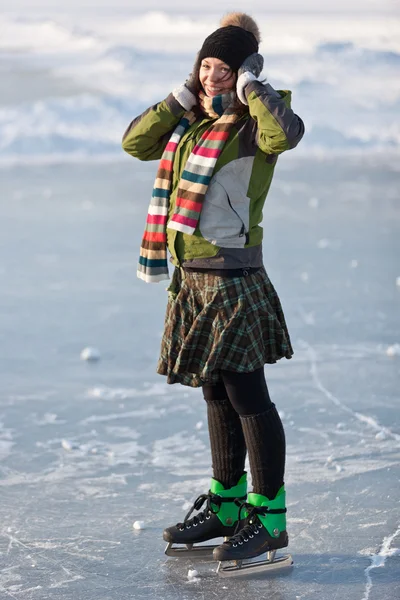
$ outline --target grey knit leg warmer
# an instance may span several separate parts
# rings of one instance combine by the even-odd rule
[[[221,400],[207,400],[207,406],[208,422],[212,459],[213,477],[221,482],[225,488],[231,487],[237,484],[244,471],[246,452],[246,446],[242,429],[240,418],[227,398]]]
[[[274,499],[278,491],[284,482],[285,458],[285,435],[280,417],[273,402],[271,407],[261,414],[242,416],[240,418],[247,448],[249,455],[250,468],[253,485],[253,492],[267,496],[270,500]]]

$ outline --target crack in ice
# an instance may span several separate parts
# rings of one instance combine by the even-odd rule
[[[365,593],[362,600],[368,600],[371,590],[373,585],[371,576],[370,571],[375,568],[384,567],[385,563],[387,557],[393,556],[400,553],[400,548],[390,548],[391,544],[396,537],[400,534],[400,524],[396,531],[391,535],[384,538],[380,549],[378,553],[371,555],[371,565],[365,569],[365,575],[367,579],[366,588]]]
[[[382,431],[389,437],[397,441],[400,441],[400,435],[393,432],[390,429],[379,424],[377,420],[361,413],[354,411],[331,393],[322,383],[319,376],[317,366],[317,356],[315,350],[305,341],[301,340],[301,345],[308,353],[310,361],[310,371],[315,387],[320,391],[331,401],[338,407],[354,417],[359,421],[378,431]],[[375,568],[384,567],[387,557],[396,555],[400,555],[400,548],[391,548],[392,541],[400,534],[400,524],[396,531],[391,535],[384,538],[380,548],[379,552],[370,556],[371,563],[365,570],[365,575],[367,580],[365,592],[362,600],[368,600],[373,585],[370,571]]]
[[[384,432],[386,436],[396,440],[396,441],[400,441],[400,435],[393,432],[387,427],[380,425],[378,421],[372,417],[360,413],[353,410],[336,397],[327,389],[323,385],[319,377],[317,366],[317,355],[314,349],[304,340],[300,340],[300,344],[308,353],[310,361],[310,371],[315,387],[319,390],[331,401],[338,407],[354,417],[359,421],[370,426],[373,429],[379,432]]]

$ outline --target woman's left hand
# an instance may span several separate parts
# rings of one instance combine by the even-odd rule
[[[254,53],[246,58],[241,66],[238,71],[238,77],[240,77],[243,73],[247,72],[251,72],[257,79],[262,71],[264,63],[264,59],[262,55],[258,53]]]
[[[237,90],[237,94],[240,100],[244,104],[248,104],[245,93],[245,88],[248,83],[257,79],[261,73],[263,68],[264,62],[263,56],[258,53],[254,53],[245,59],[238,71]]]

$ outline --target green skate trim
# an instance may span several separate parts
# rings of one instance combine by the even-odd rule
[[[231,526],[237,523],[239,516],[239,512],[240,508],[233,502],[237,498],[245,502],[247,495],[247,473],[244,473],[241,477],[236,485],[230,488],[225,488],[222,483],[212,478],[210,488],[211,493],[219,496],[223,499],[220,507],[212,503],[211,505],[217,516],[224,526]]]
[[[267,530],[271,537],[279,537],[280,533],[286,530],[286,495],[284,486],[282,486],[273,500],[269,500],[267,497],[260,494],[249,493],[247,503],[253,506],[261,507],[266,506],[270,511],[265,515],[257,515],[258,518],[263,525]],[[280,512],[273,512],[271,511],[278,511]]]

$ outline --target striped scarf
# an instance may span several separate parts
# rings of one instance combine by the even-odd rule
[[[201,107],[204,113],[211,118],[217,119],[201,137],[188,159],[179,181],[174,212],[168,223],[168,228],[192,235],[196,229],[200,216],[205,196],[217,161],[229,136],[230,130],[239,117],[235,112],[236,96],[234,92],[210,98],[200,91],[199,98]],[[191,110],[184,114],[168,142],[161,158],[154,186],[141,247],[137,275],[141,279],[149,283],[169,279],[167,259],[167,225],[173,173],[173,166],[176,150],[183,136],[196,119],[196,114]]]

